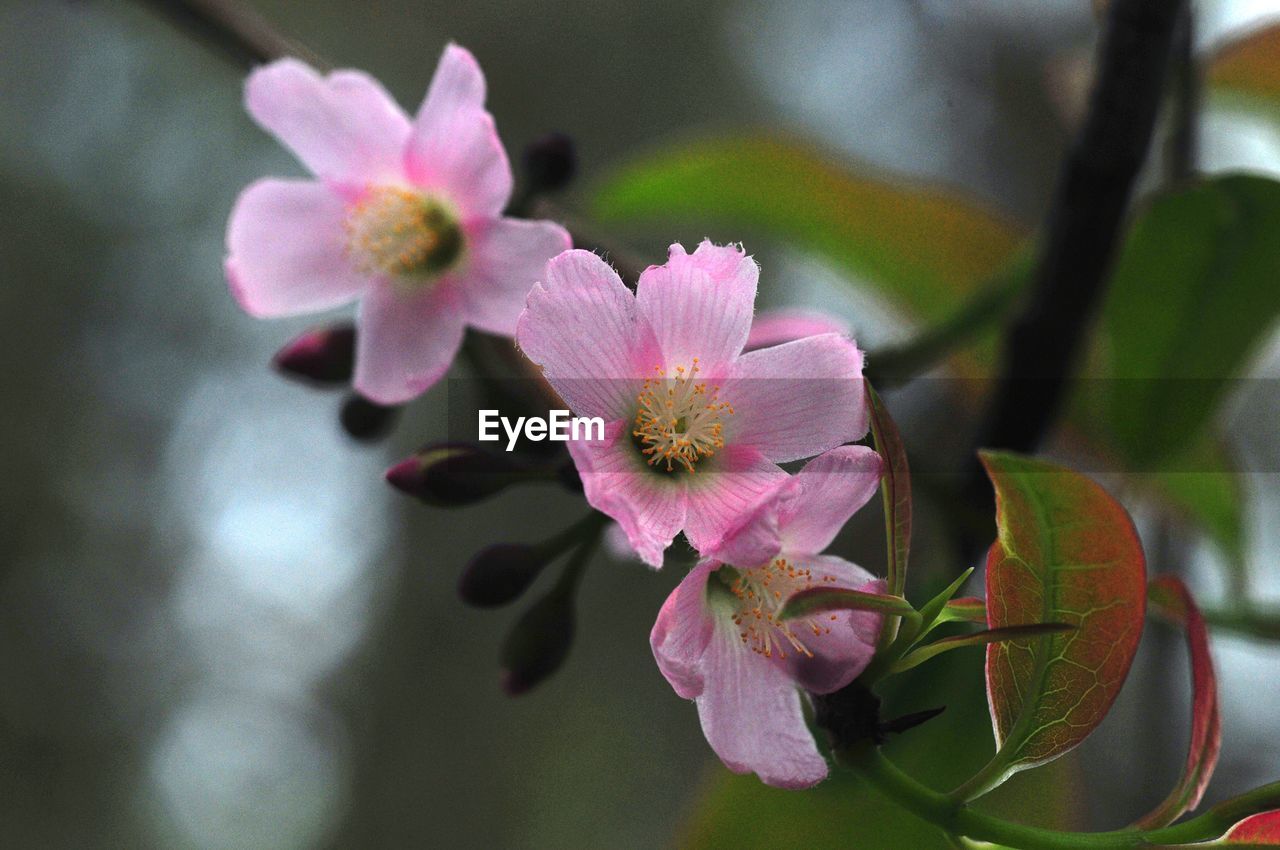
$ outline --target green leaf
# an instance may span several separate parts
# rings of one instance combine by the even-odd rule
[[[1073,632],[988,645],[987,684],[997,749],[990,763],[956,793],[970,799],[990,790],[1014,772],[1050,761],[1078,745],[1104,718],[1126,678],[1141,635],[1146,601],[1145,558],[1133,524],[1124,508],[1097,483],[1066,468],[1012,453],[984,452],[980,455],[996,491],[998,539],[989,552],[986,577],[988,626],[993,629],[1028,623],[1060,622],[1076,626]]]
[[[954,596],[964,585],[975,570],[975,567],[968,567],[944,589],[920,608],[920,627],[917,635],[905,636],[918,642],[936,627],[950,621],[961,619],[982,623],[986,623],[985,604],[980,600],[971,600],[977,603],[979,613],[975,620],[972,610],[955,617],[958,603],[963,605],[967,600],[953,600]]]
[[[1111,361],[1111,378],[1107,393],[1108,419],[1116,444],[1133,467],[1144,468],[1192,447],[1220,406],[1229,381],[1240,374],[1249,355],[1280,312],[1280,289],[1276,277],[1280,256],[1280,183],[1260,177],[1235,175],[1210,180],[1155,199],[1134,224],[1118,260],[1104,312],[1104,324]]]
[[[973,646],[983,646],[1004,641],[1023,640],[1039,636],[1074,631],[1075,626],[1063,623],[1043,623],[1010,626],[940,639],[916,649],[892,665],[890,669],[891,673],[900,673],[913,668],[934,657],[950,650]]]
[[[817,587],[799,592],[789,598],[778,615],[783,620],[831,611],[844,610],[862,610],[875,611],[902,616],[914,616],[916,612],[909,602],[900,597],[850,589]]]
[[[874,447],[883,460],[881,486],[888,552],[887,586],[891,595],[902,596],[905,586],[911,539],[912,516],[910,476],[906,450],[896,425],[875,389],[867,382],[866,389]]]
[[[975,597],[964,597],[947,602],[937,620],[939,624],[949,622],[968,622],[985,623],[987,619],[985,602]]]
[[[682,143],[656,151],[617,171],[599,189],[594,202],[594,216],[611,225],[626,221],[660,223],[667,232],[675,224],[724,227],[738,237],[754,233],[808,249],[869,282],[924,320],[944,318],[1006,264],[1024,235],[1016,225],[969,199],[940,187],[889,181],[849,170],[806,144],[772,138],[728,137]]]
[[[1241,476],[1233,460],[1219,441],[1206,436],[1176,458],[1164,463],[1156,476],[1156,485],[1163,496],[1183,511],[1215,541],[1229,562],[1227,566],[1239,580],[1244,573],[1245,555],[1243,504],[1244,495],[1241,486]],[[1242,579],[1232,585],[1242,584]]]

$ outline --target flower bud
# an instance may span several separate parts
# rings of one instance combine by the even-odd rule
[[[398,406],[386,406],[380,405],[353,393],[344,402],[340,411],[340,421],[343,428],[353,439],[366,442],[377,441],[391,432],[400,409]]]
[[[355,328],[349,322],[326,327],[314,328],[305,332],[291,341],[278,351],[272,361],[275,368],[288,377],[318,384],[344,384],[350,381],[353,373],[355,344]]]
[[[495,607],[507,604],[520,597],[534,581],[543,568],[558,555],[558,551],[547,552],[545,546],[521,544],[496,544],[483,549],[472,558],[460,577],[458,588],[459,595],[467,604],[479,607]]]
[[[575,147],[571,138],[563,133],[550,133],[529,144],[525,149],[523,157],[524,167],[530,191],[543,192],[557,191],[567,186],[577,171],[577,160]]]
[[[433,506],[445,507],[469,505],[494,495],[520,479],[527,467],[507,455],[489,451],[470,443],[435,443],[424,447],[413,455],[388,469],[385,475],[388,482],[398,489]]]
[[[574,594],[558,586],[522,615],[504,641],[501,653],[501,681],[504,691],[510,696],[522,695],[559,669],[568,655],[574,635],[575,617],[573,608]]]

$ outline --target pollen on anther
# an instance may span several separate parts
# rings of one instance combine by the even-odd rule
[[[666,472],[674,471],[678,467],[693,473],[699,460],[712,456],[725,445],[722,416],[733,412],[729,404],[718,399],[718,387],[708,392],[705,382],[695,381],[700,370],[698,358],[693,358],[691,368],[676,365],[673,378],[659,365],[654,366],[654,376],[645,380],[637,399],[637,411],[632,433],[651,466],[664,462]]]

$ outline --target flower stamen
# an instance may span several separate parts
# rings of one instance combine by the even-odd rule
[[[692,474],[698,461],[711,456],[725,445],[721,416],[735,413],[731,405],[718,399],[719,388],[696,380],[700,369],[697,358],[693,358],[691,369],[677,365],[674,377],[668,377],[661,366],[654,366],[655,376],[645,380],[637,399],[638,407],[632,434],[651,467],[665,462],[665,471],[672,472],[678,465]]]
[[[788,649],[810,658],[815,655],[804,642],[831,632],[829,621],[837,618],[833,615],[825,621],[816,616],[782,620],[777,616],[786,600],[796,593],[814,586],[815,582],[831,583],[837,579],[830,576],[815,577],[811,569],[798,567],[783,558],[778,558],[761,567],[740,571],[728,588],[738,601],[738,607],[733,616],[733,622],[738,627],[740,640],[754,652],[767,658],[787,659]]]
[[[362,272],[370,274],[389,274],[399,278],[431,278],[450,267],[461,256],[463,236],[455,216],[442,202],[431,196],[401,186],[378,186],[372,188],[350,208],[345,224],[348,254]]]

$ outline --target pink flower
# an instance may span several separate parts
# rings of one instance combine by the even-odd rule
[[[679,696],[695,700],[704,734],[716,754],[733,772],[756,772],[764,783],[785,788],[807,788],[824,778],[829,770],[805,723],[800,689],[822,695],[842,688],[859,676],[872,658],[883,617],[873,612],[842,612],[780,622],[776,615],[790,595],[816,585],[884,592],[884,584],[862,569],[835,556],[820,555],[850,516],[876,492],[882,461],[871,448],[839,447],[811,461],[795,478],[764,499],[710,556],[696,565],[664,603],[651,634],[651,646],[660,669]]]
[[[252,184],[239,197],[228,224],[225,270],[233,293],[245,311],[258,317],[281,317],[320,311],[360,300],[354,387],[368,398],[383,404],[402,403],[428,389],[448,370],[467,325],[495,334],[511,335],[529,289],[549,259],[572,245],[567,232],[555,223],[502,217],[512,191],[513,174],[489,113],[484,110],[485,80],[472,54],[453,44],[446,47],[424,102],[412,122],[377,81],[358,71],[338,71],[323,77],[296,59],[283,59],[254,71],[246,83],[246,107],[258,123],[287,145],[317,180],[264,179]]]
[[[604,441],[572,441],[568,444],[591,505],[618,521],[632,546],[646,563],[660,567],[664,550],[681,530],[700,552],[715,544],[747,508],[788,477],[777,464],[808,457],[862,436],[869,426],[862,385],[862,354],[843,334],[824,334],[743,354],[752,320],[759,267],[737,246],[719,247],[704,241],[692,255],[673,244],[667,264],[646,269],[633,295],[606,262],[588,251],[568,251],[548,263],[545,280],[532,289],[515,333],[519,344],[577,416],[602,417],[606,422]]]
[[[744,349],[749,351],[826,333],[850,334],[849,324],[841,318],[816,310],[800,308],[780,308],[763,312],[754,318]]]

